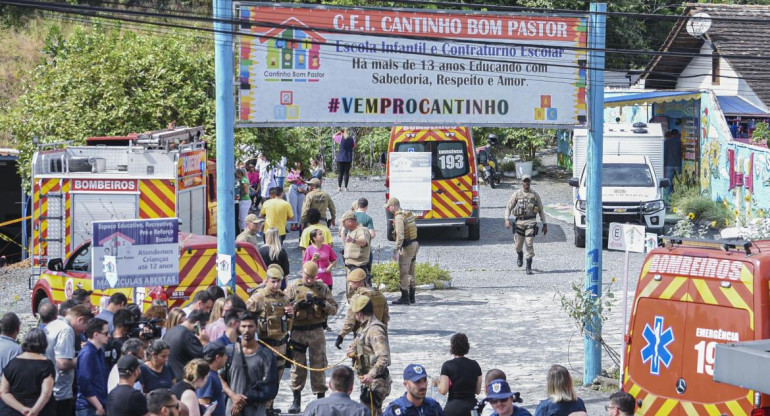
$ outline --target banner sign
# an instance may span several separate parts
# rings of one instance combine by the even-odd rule
[[[206,160],[206,150],[195,150],[185,151],[180,154],[178,164],[179,190],[181,190],[205,184]]]
[[[91,255],[92,287],[99,290],[133,287],[171,286],[179,284],[178,218],[93,222],[93,234]]]
[[[430,152],[389,152],[390,177],[390,196],[395,197],[399,200],[402,209],[417,211],[417,215],[424,215],[424,211],[432,210],[432,185],[431,171],[432,161]]]
[[[444,124],[552,127],[585,123],[585,81],[587,18],[544,15],[338,8],[275,4],[241,3],[238,8],[241,19],[238,123],[242,126]]]

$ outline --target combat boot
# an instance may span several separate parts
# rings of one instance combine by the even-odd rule
[[[410,303],[409,296],[409,292],[405,290],[401,290],[401,296],[399,299],[392,302],[393,305],[409,305]]]
[[[532,268],[532,264],[533,258],[527,258],[526,261],[526,274],[528,275],[532,275],[533,273]]]
[[[291,406],[288,410],[289,415],[290,414],[296,414],[300,413],[301,407],[301,390],[294,390],[293,393],[293,401]]]
[[[414,287],[410,287],[408,292],[409,294],[409,302],[410,304],[414,304],[416,300],[415,299],[415,293],[416,295],[415,289]]]
[[[522,252],[517,252],[517,265],[518,267],[522,267],[523,263],[523,257],[524,253]]]

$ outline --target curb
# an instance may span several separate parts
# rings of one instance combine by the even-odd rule
[[[430,290],[441,290],[448,289],[452,287],[452,280],[450,280],[444,283],[443,283],[441,287],[437,288],[434,283],[421,285],[416,286],[416,289],[421,291]],[[393,291],[387,292],[384,290],[388,287],[382,283],[378,288],[383,293],[391,293],[396,294],[398,293]]]

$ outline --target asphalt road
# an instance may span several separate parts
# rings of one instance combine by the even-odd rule
[[[438,375],[443,362],[452,358],[449,352],[449,337],[456,332],[466,332],[472,345],[468,357],[479,361],[483,372],[498,367],[505,371],[514,390],[522,392],[523,406],[533,411],[538,402],[545,398],[545,377],[551,364],[561,364],[570,369],[577,383],[582,382],[583,360],[583,340],[573,322],[561,308],[559,294],[571,295],[571,283],[583,284],[585,251],[574,247],[572,225],[549,217],[549,233],[536,238],[533,277],[516,266],[511,231],[505,229],[503,217],[508,198],[519,185],[518,181],[511,181],[496,189],[481,186],[481,240],[468,241],[466,228],[421,229],[419,233],[420,250],[417,261],[436,262],[450,271],[453,278],[452,289],[418,292],[416,306],[391,306],[390,343],[392,354],[391,374],[394,380],[391,396],[386,403],[404,393],[401,374],[407,363],[424,364],[431,375]],[[393,244],[385,239],[384,182],[381,178],[351,179],[349,192],[337,192],[336,179],[328,178],[323,188],[332,195],[339,212],[338,217],[359,197],[366,197],[370,203],[369,213],[373,218],[378,235],[374,241],[375,261],[391,259]],[[603,255],[603,287],[615,293],[616,299],[604,325],[603,336],[609,346],[619,351],[622,340],[622,303],[623,253],[604,250]],[[541,196],[545,204],[570,203],[571,191],[563,175],[535,176],[532,186]],[[609,393],[579,387],[579,393],[593,415],[605,414],[604,407]],[[629,305],[644,255],[630,254]],[[342,291],[344,284],[343,271],[335,272],[335,296],[340,302],[340,317],[347,308]],[[327,332],[328,363],[337,363],[345,357],[332,346],[337,333]],[[286,374],[277,401],[277,408],[287,409],[291,400]],[[298,269],[296,235],[287,238],[287,248]],[[341,329],[342,321],[338,318],[329,321],[334,331]],[[303,407],[311,399],[309,384],[304,390]],[[604,354],[603,369],[614,363]],[[396,293],[387,295],[392,299],[398,298]]]

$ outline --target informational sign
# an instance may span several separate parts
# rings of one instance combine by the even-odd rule
[[[432,156],[430,152],[389,152],[390,186],[389,190],[391,196],[398,198],[402,208],[413,211],[428,211],[432,210],[431,170]]]
[[[645,252],[649,252],[656,248],[658,245],[658,238],[657,234],[653,233],[646,233],[645,236]]]
[[[624,224],[623,230],[625,243],[625,248],[627,251],[641,253],[645,252],[645,226],[641,225]]]
[[[216,263],[217,267],[218,285],[223,286],[229,285],[232,278],[232,256],[230,255],[218,253]]]
[[[179,189],[181,190],[205,184],[206,160],[206,151],[202,149],[198,150],[192,150],[181,153],[179,158],[178,165]]]
[[[585,123],[587,17],[456,11],[432,11],[367,9],[243,2],[239,4],[240,32],[238,84],[239,102],[237,120],[241,126],[275,125],[378,125],[433,124],[556,127]]]
[[[93,234],[91,255],[92,269],[92,288],[100,290],[116,288],[179,285],[179,264],[178,219],[173,218],[157,219],[92,222]]]
[[[608,237],[608,241],[607,246],[608,250],[625,251],[625,241],[623,229],[624,224],[620,223],[610,223]]]
[[[97,192],[101,193],[106,192],[139,192],[138,183],[137,179],[72,179],[72,192]]]

